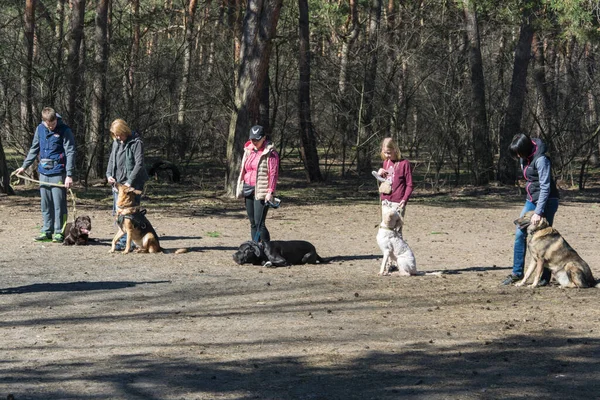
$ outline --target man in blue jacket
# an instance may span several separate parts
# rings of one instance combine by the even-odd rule
[[[60,244],[64,239],[63,230],[67,220],[67,201],[66,190],[72,186],[72,178],[75,162],[75,143],[72,131],[62,120],[60,116],[54,109],[47,107],[42,110],[42,121],[36,129],[31,147],[27,156],[21,167],[14,172],[20,174],[38,158],[38,168],[40,184],[41,204],[43,223],[41,235],[34,239],[38,241],[50,241]],[[64,184],[64,187],[46,185],[49,184]]]

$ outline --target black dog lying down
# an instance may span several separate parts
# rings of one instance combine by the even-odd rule
[[[255,265],[263,265],[267,267],[276,267],[292,265],[325,263],[329,262],[318,255],[314,246],[307,241],[293,240],[291,241],[273,241],[257,243],[253,241],[248,241],[241,244],[237,251],[233,254],[233,258],[236,263],[241,265],[247,263]]]

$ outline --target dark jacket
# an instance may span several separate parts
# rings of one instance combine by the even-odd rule
[[[72,176],[74,170],[75,160],[75,142],[73,134],[70,128],[63,122],[62,118],[58,118],[54,131],[51,131],[41,122],[36,129],[30,150],[22,166],[24,168],[29,167],[37,157],[39,157],[38,172],[44,175],[56,175],[66,173],[67,176]]]
[[[528,158],[520,160],[524,177],[526,180],[526,187],[527,199],[538,206],[536,209],[536,213],[543,215],[544,208],[546,203],[549,198],[559,198],[559,193],[555,181],[552,176],[551,167],[551,162],[549,158],[546,154],[547,146],[539,139],[533,138],[534,149],[532,153]]]
[[[125,153],[125,165],[120,167],[125,169],[126,173],[126,179],[122,184],[126,183],[138,190],[143,190],[146,181],[148,177],[144,164],[143,143],[137,132],[133,132],[131,137],[123,144]],[[120,140],[115,139],[112,144],[111,150],[107,167],[106,176],[117,179],[117,153],[121,144]]]

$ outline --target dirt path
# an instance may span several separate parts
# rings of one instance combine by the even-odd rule
[[[93,217],[92,236],[100,241],[84,248],[32,242],[40,220],[38,197],[0,197],[0,398],[12,392],[17,399],[481,399],[529,398],[590,399],[599,394],[600,318],[598,311],[599,289],[564,290],[554,287],[535,289],[498,286],[512,260],[513,221],[522,204],[491,197],[473,202],[431,202],[415,200],[408,209],[404,234],[416,255],[419,270],[448,272],[442,276],[377,277],[381,257],[375,239],[379,211],[374,201],[357,202],[352,205],[285,205],[271,212],[267,223],[273,238],[311,240],[323,257],[338,257],[332,264],[274,269],[235,265],[230,255],[249,236],[246,218],[238,203],[187,200],[178,213],[148,201],[148,215],[166,248],[191,247],[189,254],[109,254],[108,242],[114,232],[107,199],[84,201],[77,210]],[[595,203],[562,202],[554,225],[600,276],[598,244],[600,216]]]

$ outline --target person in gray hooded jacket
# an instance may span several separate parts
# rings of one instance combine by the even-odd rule
[[[144,189],[144,185],[148,177],[144,164],[144,157],[143,142],[137,133],[132,131],[123,119],[115,119],[110,126],[110,135],[113,140],[106,173],[107,180],[113,187],[113,216],[116,211],[116,204],[118,192],[114,186],[117,183],[132,187],[141,191]],[[125,234],[117,245],[117,249],[124,248],[126,240]],[[141,196],[136,196],[136,206],[140,204]]]

